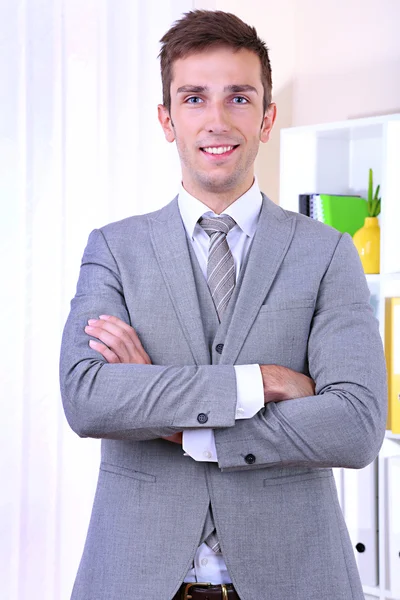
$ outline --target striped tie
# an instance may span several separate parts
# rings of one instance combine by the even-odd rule
[[[199,219],[199,223],[209,236],[210,240],[207,269],[207,280],[211,295],[220,321],[232,295],[235,285],[235,270],[234,261],[226,239],[228,232],[237,224],[228,214],[221,217],[204,217]],[[221,550],[210,506],[207,516],[202,536],[202,542],[205,542],[216,554],[220,554]]]
[[[226,238],[228,233],[236,224],[233,218],[228,215],[224,215],[220,217],[203,217],[199,219],[199,223],[209,236],[210,240],[207,269],[207,281],[214,304],[220,321],[232,295],[235,285],[235,269],[234,260]]]

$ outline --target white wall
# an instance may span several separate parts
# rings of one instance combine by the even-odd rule
[[[302,0],[296,7],[296,44],[293,124],[298,125],[348,119],[396,112],[400,110],[400,0],[326,0],[319,2],[312,0]]]

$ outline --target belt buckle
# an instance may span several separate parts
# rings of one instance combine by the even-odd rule
[[[182,600],[192,600],[192,596],[188,593],[192,587],[204,587],[206,588],[211,587],[212,583],[210,583],[191,582],[193,583],[188,583],[185,587],[183,595]],[[227,588],[225,584],[221,584],[222,600],[228,600],[228,595]]]
[[[189,593],[190,589],[193,587],[204,587],[206,588],[211,587],[212,583],[210,583],[191,582],[193,583],[188,583],[185,587],[184,592],[182,598],[182,600],[190,600],[193,598],[192,597]]]

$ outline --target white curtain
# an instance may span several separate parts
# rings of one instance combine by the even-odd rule
[[[80,440],[67,426],[61,407],[58,380],[58,362],[61,334],[78,276],[80,259],[90,230],[111,221],[160,208],[176,194],[180,171],[175,148],[165,142],[156,115],[156,106],[161,100],[157,42],[176,18],[194,6],[189,0],[0,0],[0,214],[1,308],[0,377],[1,395],[0,512],[0,596],[2,600],[68,600],[84,542],[92,502],[99,458],[99,441]]]

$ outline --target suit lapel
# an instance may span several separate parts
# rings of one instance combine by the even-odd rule
[[[246,268],[238,283],[237,295],[233,297],[222,323],[227,328],[224,347],[221,357],[220,364],[235,364],[240,351],[259,310],[265,299],[289,247],[294,231],[295,222],[293,218],[263,195],[263,202],[257,229],[249,253]]]
[[[169,205],[149,217],[151,239],[160,269],[180,323],[196,364],[210,364],[210,355],[206,343],[194,276],[189,254],[187,235],[183,225],[176,197]]]

